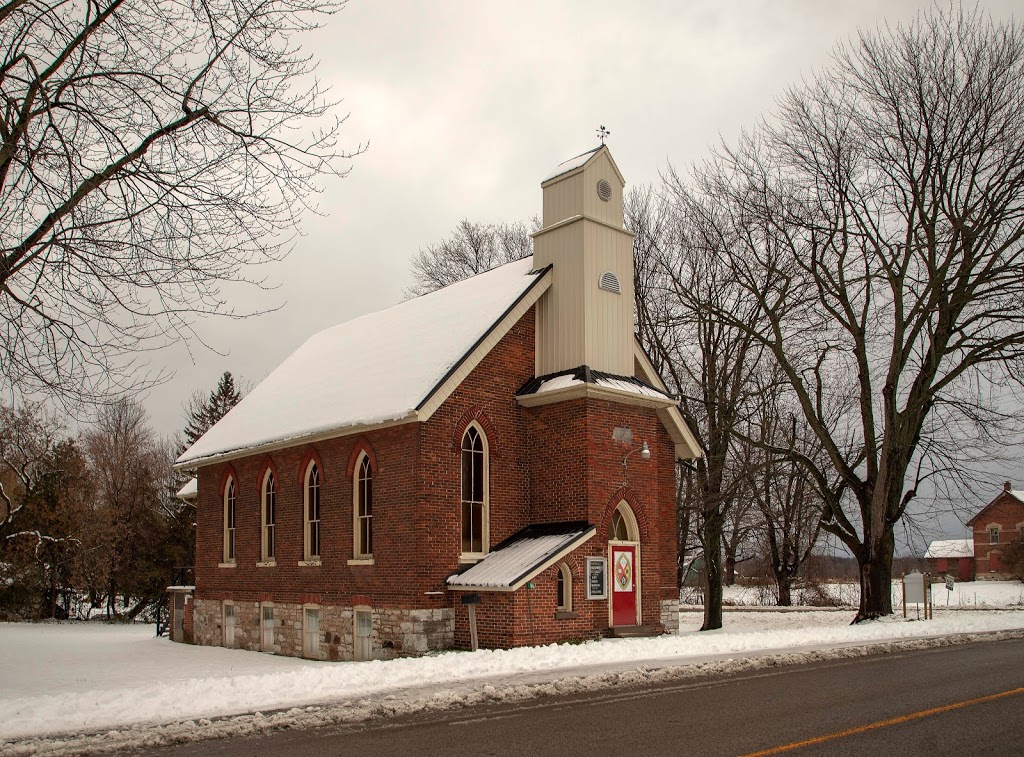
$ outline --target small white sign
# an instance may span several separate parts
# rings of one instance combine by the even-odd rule
[[[904,600],[906,604],[924,604],[926,601],[926,592],[925,575],[918,572],[913,572],[905,575],[903,579],[904,593]]]

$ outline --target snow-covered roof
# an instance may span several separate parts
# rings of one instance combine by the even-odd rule
[[[520,397],[544,394],[589,385],[635,395],[663,400],[669,403],[674,403],[673,397],[633,376],[620,376],[591,369],[587,366],[580,366],[576,368],[554,374],[531,379],[516,394]]]
[[[974,544],[972,539],[955,539],[953,540],[937,540],[931,542],[924,556],[926,558],[949,558],[974,557]]]
[[[545,276],[533,270],[533,257],[527,257],[392,307],[347,322],[313,335],[185,452],[177,459],[178,466],[233,455],[248,454],[261,447],[316,437],[353,427],[415,419],[416,413],[465,358]]]
[[[554,169],[552,173],[545,178],[542,183],[574,170],[584,165],[601,149],[602,145],[596,147],[561,163]]]
[[[177,499],[188,500],[195,499],[198,495],[198,479],[194,477],[178,490],[175,496]]]
[[[1024,503],[1024,490],[1013,490],[1009,488],[1010,485],[1008,481],[994,499],[978,511],[972,518],[967,521],[966,525],[972,526],[992,507],[999,501],[1000,497],[1007,495],[1011,496],[1019,502]]]
[[[449,588],[456,590],[511,591],[518,588],[537,575],[563,556],[591,538],[597,529],[583,521],[577,522],[531,525],[504,541],[480,561],[463,572],[449,577],[447,581]]]

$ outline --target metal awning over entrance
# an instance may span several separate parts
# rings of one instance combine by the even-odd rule
[[[446,582],[451,591],[514,591],[593,537],[597,529],[585,521],[529,525],[499,544],[484,558],[460,573],[449,577]]]

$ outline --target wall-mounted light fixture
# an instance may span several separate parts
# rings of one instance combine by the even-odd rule
[[[640,453],[640,458],[646,461],[651,459],[651,453],[649,447],[646,441],[644,441],[641,446],[629,451],[624,457],[622,462],[623,468],[623,481],[622,486],[624,487],[628,484],[627,471],[627,461],[630,456],[638,452]]]

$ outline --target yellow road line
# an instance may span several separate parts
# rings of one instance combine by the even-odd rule
[[[821,736],[799,741],[744,755],[742,757],[764,757],[777,754],[858,734],[877,729],[907,722],[973,705],[987,702],[1014,695],[1024,694],[1024,687],[989,695],[917,712]]]

